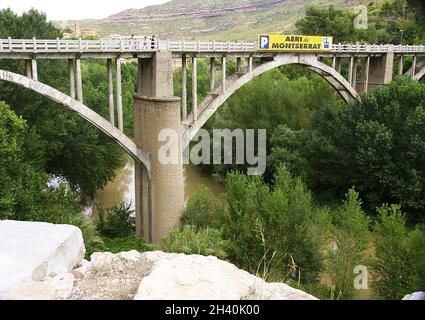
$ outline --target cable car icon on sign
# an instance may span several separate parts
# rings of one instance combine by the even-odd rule
[[[330,49],[330,42],[329,38],[324,38],[322,42],[323,48],[326,49]]]

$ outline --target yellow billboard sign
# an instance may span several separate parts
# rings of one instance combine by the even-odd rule
[[[294,35],[268,35],[264,34],[258,36],[258,50],[265,51],[328,51],[332,50],[333,37],[327,36],[316,36]]]

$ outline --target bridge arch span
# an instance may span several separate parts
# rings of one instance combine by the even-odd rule
[[[425,75],[425,66],[418,72],[417,72],[413,78],[414,80],[418,81],[422,79]]]
[[[77,114],[84,119],[98,128],[122,147],[135,161],[143,164],[146,168],[149,176],[151,175],[151,167],[149,155],[137,147],[133,141],[108,121],[98,114],[83,104],[76,100],[52,87],[19,74],[0,69],[0,80],[15,84],[38,93],[66,107]]]
[[[263,64],[253,69],[252,72],[248,72],[227,85],[225,92],[218,94],[212,94],[206,97],[204,101],[210,102],[207,106],[203,106],[204,102],[199,106],[199,114],[197,120],[194,122],[193,112],[188,116],[187,120],[183,125],[183,149],[187,148],[190,142],[201,128],[222,105],[241,87],[256,77],[272,69],[285,65],[290,65],[292,64],[305,66],[317,73],[330,83],[346,102],[354,99],[358,99],[359,95],[356,91],[343,76],[331,67],[319,61],[315,55],[290,55],[286,54],[277,56],[271,61]],[[219,87],[217,91],[222,90]]]

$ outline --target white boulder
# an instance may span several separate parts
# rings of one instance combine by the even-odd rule
[[[7,289],[22,282],[42,281],[48,277],[52,278],[57,275],[69,273],[76,265],[80,264],[84,257],[85,252],[85,248],[81,231],[79,228],[69,225],[57,225],[39,222],[27,222],[2,220],[0,223],[0,292],[2,297],[8,296]]]
[[[152,300],[156,299],[167,300],[243,300],[254,299],[267,300],[271,299],[288,300],[315,300],[315,297],[281,283],[267,283],[260,278],[250,274],[225,261],[220,260],[215,257],[206,257],[197,255],[171,254],[160,252],[147,252],[142,255],[144,260],[152,265],[150,273],[142,279],[134,300]]]

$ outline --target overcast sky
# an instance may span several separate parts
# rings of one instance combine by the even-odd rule
[[[9,7],[14,11],[18,13],[34,8],[46,13],[49,20],[62,20],[85,19],[93,19],[104,18],[108,16],[130,8],[135,8],[139,9],[151,5],[161,4],[170,1],[168,0],[0,0],[0,9]]]

